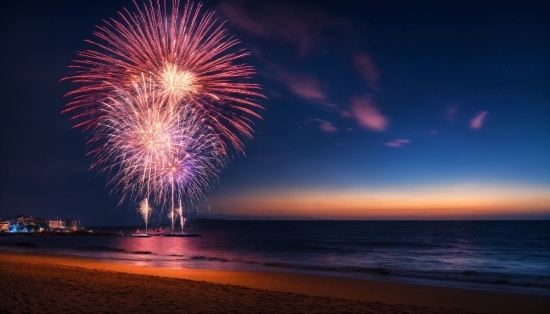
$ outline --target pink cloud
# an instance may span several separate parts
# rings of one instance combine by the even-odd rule
[[[406,145],[410,143],[410,140],[408,139],[395,139],[395,140],[388,142],[387,141],[384,145],[391,147],[401,147]]]
[[[264,72],[265,76],[278,81],[286,87],[290,92],[299,97],[316,103],[326,107],[334,108],[336,105],[328,101],[328,96],[324,90],[324,86],[318,78],[314,76],[306,74],[288,71],[274,63],[269,61],[261,53],[260,56],[264,61],[268,71]]]
[[[480,129],[483,125],[484,121],[485,118],[488,113],[487,111],[479,111],[475,117],[470,121],[470,128],[474,130]]]
[[[428,131],[430,132],[429,133],[432,135],[438,135],[438,131],[436,129],[432,129]]]
[[[353,60],[357,71],[364,77],[368,84],[372,88],[377,89],[376,84],[379,76],[379,72],[376,67],[370,56],[362,53],[355,56]]]
[[[320,80],[315,76],[287,71],[276,65],[270,62],[266,62],[267,67],[271,72],[268,76],[278,81],[287,87],[290,92],[299,97],[316,103],[326,107],[334,108],[336,105],[328,101],[328,97],[324,90],[324,87]]]
[[[332,133],[337,131],[337,129],[331,122],[319,119],[315,119],[319,124],[319,128],[323,131],[328,133]]]
[[[219,11],[226,17],[232,25],[245,31],[252,35],[269,40],[278,40],[289,44],[295,47],[299,56],[304,57],[317,46],[325,41],[329,30],[341,28],[342,29],[349,28],[348,23],[340,19],[331,18],[324,13],[312,7],[307,7],[295,5],[285,4],[275,2],[257,1],[244,2],[240,1],[227,1],[219,4]]]
[[[290,92],[299,97],[307,100],[316,102],[327,107],[335,107],[335,105],[327,102],[328,98],[321,82],[316,76],[288,71],[276,64],[268,60],[263,53],[259,53],[258,56],[263,60],[268,71],[264,71],[263,75],[271,79],[278,81],[284,85]]]
[[[373,101],[369,98],[356,98],[352,100],[352,115],[356,118],[359,125],[366,128],[377,131],[382,131],[386,129],[388,124],[386,117],[381,114],[376,107]]]
[[[309,100],[315,101],[326,100],[327,97],[322,88],[320,81],[315,77],[307,75],[287,72],[281,72],[278,76],[279,80],[288,87],[291,92],[300,97]]]

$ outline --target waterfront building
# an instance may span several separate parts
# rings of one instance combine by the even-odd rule
[[[60,219],[52,219],[48,220],[49,229],[56,229],[63,228],[65,227],[64,220]]]
[[[15,233],[22,232],[35,232],[50,231],[64,229],[67,231],[72,230],[76,230],[77,228],[76,220],[71,218],[72,219],[46,219],[38,218],[33,216],[21,215],[9,217],[4,221],[0,218],[0,232],[11,232]]]

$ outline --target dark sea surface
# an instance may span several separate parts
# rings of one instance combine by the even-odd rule
[[[509,291],[550,295],[550,221],[300,221],[210,220],[199,219],[186,222],[185,231],[199,233],[200,237],[179,238],[158,236],[147,238],[130,237],[130,233],[135,232],[136,227],[89,228],[95,231],[123,232],[125,236],[0,236],[0,244],[3,249],[66,255],[73,255],[112,260],[123,263],[178,268],[230,269],[309,273],[358,278],[412,282],[434,285],[466,287],[476,289]],[[21,242],[35,243],[38,247],[31,247]]]

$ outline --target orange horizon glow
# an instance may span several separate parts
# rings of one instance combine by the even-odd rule
[[[223,213],[231,215],[251,215],[265,217],[275,216],[298,217],[311,217],[339,219],[384,218],[394,219],[401,218],[449,218],[518,215],[550,215],[550,187],[530,186],[490,186],[479,184],[456,184],[458,185],[432,186],[390,189],[355,189],[341,190],[315,189],[267,191],[263,190],[248,191],[228,198],[212,198],[209,203],[214,208],[223,208]]]

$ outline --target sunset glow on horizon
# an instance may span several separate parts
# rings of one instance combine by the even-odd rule
[[[282,190],[276,191],[248,190],[232,198],[210,199],[210,206],[218,212],[230,215],[269,217],[290,217],[333,219],[411,219],[428,218],[439,219],[450,218],[454,219],[467,218],[502,218],[508,216],[550,216],[550,187],[544,187],[504,185],[499,186],[470,183],[453,185],[393,188],[340,190],[329,189],[325,190]]]

